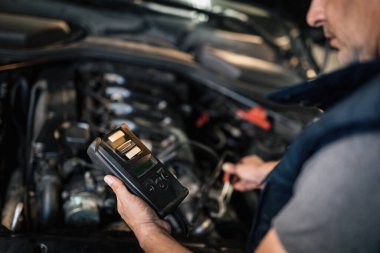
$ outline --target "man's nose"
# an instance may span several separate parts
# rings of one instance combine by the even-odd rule
[[[319,27],[323,25],[326,19],[325,12],[324,4],[325,0],[312,0],[311,4],[308,11],[307,18],[307,22],[310,26],[315,27]]]

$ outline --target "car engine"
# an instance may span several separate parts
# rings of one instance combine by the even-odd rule
[[[84,62],[70,65],[63,70],[61,64],[46,67],[23,70],[14,77],[9,73],[4,80],[12,80],[10,93],[9,106],[13,108],[12,115],[19,115],[11,122],[17,127],[5,129],[11,133],[3,138],[14,139],[14,152],[6,151],[15,161],[6,161],[14,166],[16,160],[19,168],[25,167],[25,170],[14,170],[12,179],[9,184],[1,222],[14,231],[23,231],[30,229],[40,231],[81,231],[88,229],[131,232],[116,212],[116,203],[114,195],[103,181],[104,173],[91,163],[85,152],[90,142],[95,138],[125,123],[191,192],[180,207],[189,225],[192,238],[213,237],[221,239],[231,233],[246,235],[255,202],[255,195],[233,194],[231,187],[223,186],[221,164],[225,161],[237,161],[241,155],[255,152],[268,159],[278,159],[285,150],[287,141],[283,138],[249,122],[238,116],[239,105],[229,99],[170,72],[106,62]],[[174,234],[181,235],[181,227],[175,217],[170,216],[166,219],[172,224]],[[22,121],[26,121],[28,128],[22,130],[20,126]],[[25,95],[29,103],[21,103]],[[21,190],[19,185],[26,185]]]
[[[245,34],[248,24],[239,12],[228,12],[229,7],[211,13],[202,12],[194,19],[191,9],[189,17],[167,15],[166,9],[149,2],[124,3],[132,10],[126,15],[113,9],[108,11],[61,1],[20,1],[15,5],[11,0],[1,4],[10,14],[0,14],[7,22],[0,29],[11,27],[25,37],[13,37],[9,40],[0,40],[0,110],[0,208],[1,214],[0,237],[0,251],[13,252],[142,252],[132,232],[117,213],[117,203],[113,192],[103,181],[106,172],[92,163],[86,153],[87,148],[94,139],[125,123],[190,192],[179,207],[189,228],[186,232],[180,219],[172,214],[164,218],[171,224],[173,236],[193,252],[243,252],[259,196],[258,191],[236,192],[225,178],[221,167],[225,161],[238,162],[244,155],[257,154],[264,160],[280,159],[289,144],[302,128],[318,116],[319,110],[297,106],[277,104],[265,98],[263,94],[316,75],[298,40],[289,37],[280,27],[273,36],[259,29],[255,36]],[[274,17],[258,13],[257,23],[271,30]],[[195,20],[190,26],[185,18]],[[65,22],[66,12],[72,15]],[[51,11],[47,11],[46,4],[51,5]],[[132,11],[138,10],[142,18]],[[203,21],[207,13],[210,20]],[[152,187],[161,187],[159,182]]]

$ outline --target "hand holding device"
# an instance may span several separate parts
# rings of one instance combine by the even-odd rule
[[[126,124],[124,124],[107,134],[102,138],[97,138],[92,142],[87,151],[89,156],[95,165],[104,169],[108,173],[110,172],[121,180],[131,192],[145,200],[157,213],[161,218],[174,211],[181,202],[188,194],[188,189],[181,185],[181,184],[158,159],[153,156],[151,152],[130,130]]]

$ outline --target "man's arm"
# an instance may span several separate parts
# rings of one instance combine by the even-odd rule
[[[287,252],[283,246],[281,242],[275,229],[270,229],[261,242],[255,252],[256,253],[285,253]]]
[[[380,133],[369,132],[351,135],[324,147],[311,157],[304,165],[302,172],[298,178],[294,190],[293,197],[271,223],[286,250],[293,253],[302,252],[314,253],[325,252],[380,252],[378,227],[380,223],[380,217],[377,212],[380,208],[380,191],[379,184],[380,172],[379,168],[380,160],[379,152],[380,148]]]
[[[115,193],[117,198],[118,211],[122,218],[129,226],[135,234],[142,249],[148,253],[164,253],[168,252],[189,253],[190,251],[181,245],[170,236],[170,225],[165,221],[159,218],[153,210],[141,199],[135,195],[131,194],[120,180],[113,176],[107,175],[104,179],[106,183],[110,186]]]
[[[165,231],[161,230],[150,230],[146,229],[145,234],[144,236],[135,234],[138,239],[141,247],[145,252],[150,253],[162,253],[173,252],[183,253],[187,253],[191,252],[180,244]]]

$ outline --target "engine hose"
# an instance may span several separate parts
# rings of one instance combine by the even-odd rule
[[[235,157],[236,156],[233,152],[227,151],[225,151],[221,156],[218,162],[211,175],[210,174],[210,179],[204,184],[200,190],[200,194],[199,198],[193,219],[191,222],[192,225],[199,216],[203,208],[208,200],[208,195],[213,185],[217,180],[222,171],[222,166],[225,161],[227,156]]]
[[[40,182],[37,186],[38,215],[38,223],[42,228],[50,227],[56,223],[58,218],[59,212],[60,192],[61,188],[61,184],[58,176],[54,175],[43,175]]]

